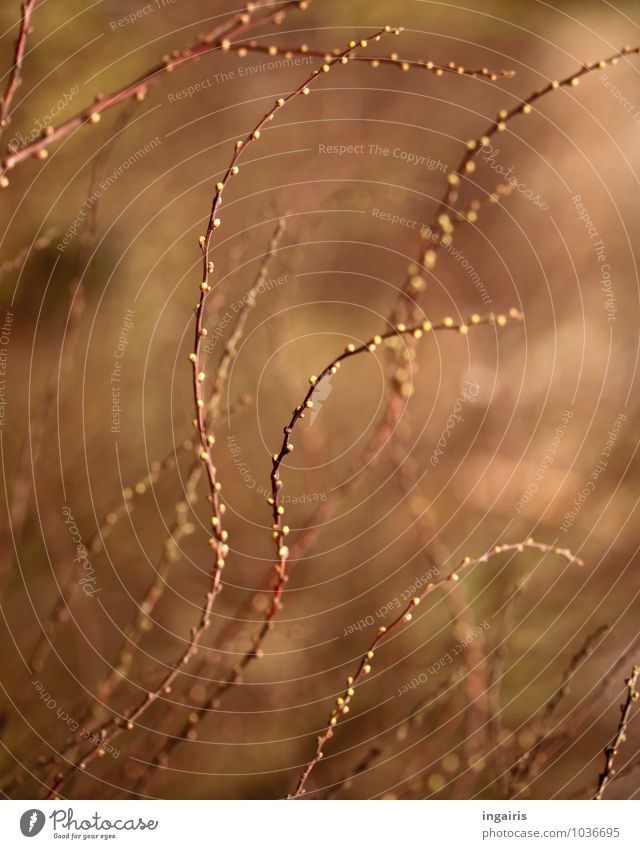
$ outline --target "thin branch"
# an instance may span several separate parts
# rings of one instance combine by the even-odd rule
[[[360,345],[349,344],[342,354],[332,360],[318,375],[311,375],[309,379],[310,387],[301,403],[294,409],[290,420],[284,429],[284,436],[280,450],[272,457],[271,488],[271,495],[267,500],[272,507],[273,527],[273,535],[278,548],[279,565],[276,570],[278,580],[284,583],[286,576],[286,562],[289,555],[289,550],[284,541],[290,530],[283,522],[284,508],[280,502],[279,494],[282,487],[280,471],[284,458],[294,450],[289,438],[300,420],[306,416],[306,410],[313,407],[313,397],[322,382],[336,374],[343,361],[367,352],[373,353],[385,342],[389,342],[393,345],[400,336],[418,340],[431,331],[453,331],[463,335],[467,334],[471,326],[490,325],[504,326],[510,318],[517,321],[522,321],[522,314],[513,307],[507,315],[490,313],[484,317],[474,313],[466,322],[456,323],[451,317],[447,317],[437,324],[425,320],[414,326],[409,327],[399,322],[394,328],[379,335],[375,335],[367,342]],[[279,604],[282,588],[279,587],[275,601]]]
[[[610,629],[605,624],[588,636],[579,650],[572,657],[566,669],[563,674],[560,686],[548,701],[539,719],[535,722],[536,728],[536,740],[529,750],[522,755],[511,768],[507,783],[509,798],[521,788],[535,773],[536,768],[548,744],[553,725],[553,721],[557,708],[570,692],[570,683],[576,672],[582,665],[596,650]]]
[[[252,647],[235,666],[227,678],[219,684],[197,712],[198,722],[208,713],[208,705],[215,706],[220,696],[231,686],[239,681],[250,662],[260,656],[262,645],[270,627],[253,639]],[[404,401],[401,386],[394,385],[394,394],[376,428],[373,438],[368,446],[364,463],[366,466],[377,453],[379,445],[383,443],[393,428],[400,408]],[[495,203],[512,191],[509,184],[501,184],[484,199],[471,201],[467,212],[458,212],[450,219],[447,236],[437,244],[447,245],[454,229],[457,225],[474,221],[481,206],[485,203]],[[310,526],[305,529],[304,545],[299,538],[295,545],[296,555],[301,547],[303,551],[311,544],[318,531],[312,525],[317,523],[317,516],[313,515]],[[184,737],[182,732],[176,741],[172,740],[160,751],[157,762],[165,762],[167,753]],[[287,578],[281,562],[276,565],[277,572],[275,590],[276,594]],[[273,533],[277,534],[278,550],[286,547],[276,520]],[[223,641],[238,632],[237,626],[233,623],[222,635]],[[254,42],[244,45],[231,45],[231,49],[263,49]],[[301,53],[310,52],[304,46],[297,48],[283,48],[286,59],[291,51]],[[397,315],[398,309],[404,298],[404,293],[400,292],[393,313]],[[416,270],[411,268],[408,286],[412,289]],[[532,94],[527,102],[532,103],[546,91]],[[325,513],[331,509],[328,503],[317,508],[319,512]],[[272,47],[265,50],[272,55],[278,55],[280,48]],[[257,593],[241,608],[248,611]],[[607,61],[614,65],[617,60],[615,57]],[[570,77],[559,85],[569,84]],[[630,52],[624,48],[620,55]],[[464,160],[459,169],[464,170]],[[554,90],[556,86],[552,85],[548,90]],[[184,732],[194,729],[185,727]]]
[[[522,591],[523,584],[519,583],[510,589],[509,594],[503,605],[497,630],[498,634],[498,643],[490,655],[487,690],[488,708],[488,736],[494,756],[496,784],[504,796],[508,793],[508,778],[503,750],[501,704],[500,700],[502,680],[504,676],[509,643],[508,639],[513,629],[514,624],[516,604]]]
[[[87,544],[87,552],[89,560],[103,550],[105,541],[110,535],[121,518],[132,513],[135,507],[136,500],[148,492],[158,480],[161,474],[176,467],[176,455],[193,449],[193,440],[185,440],[162,459],[151,462],[149,472],[132,485],[123,488],[119,504],[110,508],[99,521]],[[60,588],[60,595],[42,627],[42,633],[33,650],[29,664],[33,671],[41,671],[50,652],[53,638],[60,624],[67,621],[69,617],[68,610],[73,599],[77,592],[79,571],[75,568]]]
[[[640,667],[634,665],[630,676],[625,682],[627,690],[627,696],[625,702],[621,707],[621,715],[616,733],[612,741],[605,749],[605,765],[603,771],[599,776],[597,789],[593,800],[602,800],[605,789],[615,774],[614,763],[620,747],[626,739],[626,735],[633,705],[640,697],[640,693],[635,689],[640,675]]]
[[[222,517],[225,511],[220,495],[221,490],[211,452],[215,439],[209,431],[210,422],[205,421],[205,402],[201,395],[205,377],[201,361],[202,340],[208,335],[203,323],[206,300],[212,288],[209,282],[214,270],[214,263],[210,259],[211,240],[221,223],[217,214],[222,205],[223,193],[230,179],[238,174],[238,164],[244,151],[260,138],[262,130],[282,108],[300,95],[308,95],[311,85],[319,75],[329,72],[335,65],[346,65],[357,47],[366,47],[369,41],[376,42],[385,34],[394,33],[398,36],[401,30],[386,26],[359,42],[351,41],[346,49],[310,74],[306,80],[285,97],[279,97],[273,106],[257,123],[245,138],[237,141],[224,178],[217,183],[205,234],[199,238],[202,255],[202,282],[200,286],[200,297],[195,309],[194,348],[188,359],[192,365],[193,389],[196,416],[194,422],[200,444],[199,457],[203,464],[209,485],[209,497],[212,507],[212,535],[210,544],[214,552],[214,562],[210,574],[209,585],[197,624],[191,630],[187,645],[155,690],[148,691],[144,699],[124,717],[117,715],[105,723],[98,733],[99,743],[66,770],[55,775],[45,798],[53,798],[77,769],[84,770],[95,759],[105,754],[105,747],[126,730],[133,730],[137,721],[163,694],[171,692],[172,686],[181,671],[196,655],[205,632],[209,628],[212,609],[215,599],[222,589],[222,574],[229,549],[227,532],[222,527]]]
[[[0,187],[6,187],[9,183],[7,173],[20,163],[37,154],[46,159],[48,146],[67,136],[80,127],[87,124],[95,124],[100,121],[102,113],[131,98],[141,102],[145,98],[149,87],[170,72],[208,53],[219,49],[231,39],[257,28],[273,20],[281,21],[286,10],[293,8],[307,9],[309,0],[289,0],[277,4],[264,14],[254,17],[255,13],[266,6],[271,6],[271,2],[255,6],[251,9],[235,16],[206,35],[202,35],[191,45],[163,57],[163,60],[134,81],[106,95],[98,95],[93,104],[57,126],[49,125],[39,138],[19,149],[9,151],[1,163]]]
[[[203,281],[200,285],[200,297],[196,308],[194,349],[188,358],[192,365],[193,389],[196,415],[194,422],[201,446],[200,458],[204,464],[209,484],[213,516],[211,520],[213,531],[210,543],[215,552],[215,564],[211,577],[211,587],[208,600],[203,611],[203,623],[208,622],[212,603],[222,588],[222,574],[229,549],[227,542],[228,534],[222,527],[222,517],[226,507],[221,503],[220,488],[216,475],[216,468],[212,460],[211,449],[215,441],[213,435],[207,432],[207,425],[203,412],[204,402],[201,396],[201,386],[206,376],[202,369],[201,352],[203,339],[208,335],[203,325],[205,306],[208,294],[213,290],[209,282],[214,270],[214,264],[210,259],[211,242],[215,231],[221,226],[221,219],[217,216],[222,204],[223,193],[230,180],[238,174],[240,161],[245,150],[260,139],[263,130],[280,110],[300,95],[309,95],[310,84],[323,73],[329,73],[335,64],[346,65],[357,47],[366,47],[369,41],[379,41],[383,34],[394,32],[397,36],[401,31],[387,26],[359,42],[351,41],[347,48],[314,71],[295,89],[285,97],[278,97],[271,109],[259,120],[252,131],[244,138],[236,142],[233,155],[222,180],[217,183],[205,234],[199,238],[202,254],[202,273]]]
[[[435,582],[430,583],[417,595],[412,598],[401,612],[386,626],[379,626],[376,635],[363,655],[354,674],[347,678],[345,691],[337,699],[336,708],[331,712],[327,726],[318,737],[315,751],[313,756],[299,776],[295,789],[287,798],[296,799],[304,795],[306,784],[313,770],[324,756],[324,747],[333,736],[335,728],[341,719],[349,713],[351,702],[355,694],[355,689],[371,672],[371,662],[379,645],[385,643],[391,634],[403,624],[409,624],[413,618],[413,610],[429,595],[436,589],[459,580],[459,573],[481,563],[485,563],[491,558],[496,555],[513,551],[520,552],[526,548],[533,549],[546,553],[554,553],[565,558],[568,562],[583,566],[583,561],[577,557],[568,549],[536,542],[532,537],[520,543],[497,545],[477,558],[465,557],[460,564],[459,570]]]
[[[85,291],[84,278],[91,260],[91,254],[97,240],[99,199],[94,193],[100,172],[115,142],[128,123],[130,115],[128,110],[120,116],[119,124],[94,159],[88,180],[87,197],[97,197],[90,210],[88,219],[80,237],[80,245],[75,258],[73,275],[68,285],[68,308],[58,368],[51,367],[39,397],[38,414],[30,422],[19,453],[15,480],[13,484],[9,506],[12,546],[4,545],[0,563],[0,588],[4,587],[14,563],[16,548],[22,538],[35,485],[35,469],[39,460],[48,427],[59,400],[59,386],[72,365],[80,334],[81,324],[85,306]],[[83,571],[80,566],[71,573],[75,576]]]
[[[417,462],[409,455],[406,418],[397,424],[391,451],[403,500],[413,517],[413,522],[420,545],[420,553],[426,552],[435,575],[439,574],[444,564],[450,560],[450,552],[440,543],[427,511],[419,509],[413,496],[418,476]],[[485,680],[484,661],[480,638],[469,640],[460,637],[460,659],[464,668],[463,683],[467,698],[465,714],[466,732],[463,744],[467,763],[472,767],[483,747],[483,730],[488,728],[488,714],[487,685]],[[445,600],[451,617],[454,635],[458,631],[465,635],[474,633],[476,625],[462,586],[458,584],[455,591],[446,594]],[[475,779],[475,772],[470,769],[462,773],[461,780],[470,785]],[[461,789],[461,794],[465,799],[472,795],[471,788]]]
[[[542,743],[538,758],[539,762],[537,773],[539,775],[542,765],[550,760],[553,755],[564,750],[568,742],[576,736],[576,731],[591,715],[602,699],[607,699],[617,690],[619,677],[634,655],[636,655],[640,647],[640,635],[637,635],[613,664],[594,690],[590,692],[583,706],[571,712],[558,723],[551,734]]]
[[[325,798],[330,799],[336,798],[343,789],[348,789],[357,777],[370,770],[378,759],[387,752],[391,752],[393,743],[403,741],[411,731],[421,726],[424,720],[424,715],[450,692],[461,676],[461,672],[453,672],[433,693],[417,703],[403,719],[387,735],[392,740],[385,742],[377,742],[370,746],[354,768],[345,776],[333,785],[329,791],[325,794]]]
[[[146,494],[158,481],[163,473],[176,468],[178,457],[184,453],[193,451],[194,445],[192,439],[185,439],[174,447],[162,459],[150,461],[148,473],[135,482],[122,488],[120,502],[105,512],[91,535],[87,544],[88,559],[94,557],[103,550],[105,541],[113,532],[120,519],[134,511],[138,499]],[[72,571],[59,589],[59,597],[42,627],[42,633],[34,648],[29,662],[32,670],[41,671],[50,652],[58,627],[69,619],[69,608],[79,589],[78,580],[82,573],[82,568]],[[212,394],[207,408],[213,422],[217,422],[242,410],[250,400],[248,396],[243,395],[227,408],[219,409],[220,395]],[[177,529],[173,524],[162,551],[171,557],[180,540]],[[198,480],[202,469],[201,464],[197,462],[192,465],[199,469]],[[189,490],[190,477],[192,469],[190,470],[185,488]],[[157,563],[155,571],[161,572],[161,563]]]
[[[252,637],[250,647],[222,681],[218,682],[201,706],[192,712],[177,735],[170,738],[156,754],[149,769],[166,765],[171,752],[189,736],[193,737],[194,729],[219,703],[220,698],[231,688],[239,683],[250,664],[263,656],[265,639],[274,627],[276,615],[282,608],[282,598],[285,586],[289,579],[288,563],[292,555],[299,556],[311,545],[316,535],[321,512],[328,510],[328,502],[319,507],[291,550],[285,543],[291,529],[281,521],[285,509],[278,503],[281,484],[279,472],[282,459],[291,452],[289,438],[298,420],[305,417],[305,411],[313,406],[312,397],[321,381],[330,374],[335,374],[342,361],[365,352],[372,352],[385,341],[393,342],[404,335],[419,340],[426,332],[452,330],[465,335],[470,327],[487,324],[505,326],[508,316],[492,314],[482,317],[474,313],[465,324],[457,324],[450,318],[446,318],[439,324],[433,325],[428,320],[411,329],[401,325],[361,346],[349,345],[345,351],[328,365],[313,382],[303,401],[294,409],[292,419],[284,430],[285,436],[280,453],[273,456],[274,467],[271,475],[272,493],[267,500],[273,510],[272,534],[277,551],[269,603],[258,633]],[[238,631],[235,621],[228,625],[218,641],[219,651]],[[263,592],[256,592],[244,603],[234,620],[248,614],[254,601]],[[135,789],[139,792],[150,776],[148,770],[140,779]],[[510,310],[509,317],[514,320],[522,320],[518,310]],[[350,485],[342,488],[346,493]],[[350,474],[348,480],[354,480]]]
[[[134,622],[127,628],[126,637],[112,671],[99,687],[95,701],[98,706],[105,706],[117,686],[126,676],[133,660],[132,650],[138,646],[142,637],[153,625],[152,614],[164,591],[171,565],[175,559],[181,539],[189,532],[188,516],[190,507],[197,499],[196,490],[203,471],[202,463],[196,459],[190,468],[185,488],[185,499],[178,502],[175,506],[174,518],[159,561],[154,572],[154,578],[140,606]],[[238,312],[235,326],[225,345],[216,373],[207,406],[207,414],[210,419],[217,419],[220,403],[230,367],[237,356],[237,347],[244,333],[246,322],[267,277],[271,262],[277,251],[285,228],[285,219],[279,219],[253,284],[245,294],[242,306]]]
[[[174,508],[174,516],[158,560],[155,565],[153,579],[145,594],[134,619],[125,630],[125,637],[111,670],[98,686],[98,690],[92,705],[85,713],[80,723],[81,733],[92,713],[96,719],[99,708],[105,708],[114,691],[126,677],[133,662],[133,649],[137,648],[142,638],[154,626],[152,615],[164,592],[171,567],[177,556],[182,539],[189,533],[192,527],[188,520],[190,507],[197,501],[197,486],[202,476],[203,465],[197,458],[190,467],[185,485],[185,498],[177,502]],[[229,371],[237,354],[237,347],[243,336],[249,314],[255,305],[257,296],[267,278],[271,262],[277,251],[285,228],[285,219],[281,218],[277,224],[254,281],[243,297],[234,327],[226,343],[216,371],[206,409],[207,416],[211,422],[217,422],[225,412],[220,410],[220,404]],[[127,495],[146,490],[158,477],[159,468],[152,482],[149,476],[140,484],[126,490]],[[82,736],[75,736],[69,742],[61,754],[68,757],[82,740]],[[119,516],[131,511],[126,502],[120,514],[111,511],[108,516],[110,531]],[[242,398],[226,412],[233,413],[247,402]],[[166,459],[171,468],[175,467],[175,452],[171,452]],[[179,447],[188,450],[193,450],[192,440],[187,440]],[[48,760],[45,765],[50,765],[53,760]]]
[[[614,775],[610,776],[609,784],[630,778],[640,772],[640,760],[626,762],[628,763],[614,771]],[[566,798],[577,800],[580,799],[593,799],[593,782],[592,781],[584,785],[577,790],[570,793]]]
[[[429,246],[424,251],[421,261],[425,268],[430,269],[434,268],[439,248],[449,246],[452,241],[454,206],[457,201],[462,180],[475,171],[476,165],[474,160],[477,155],[496,135],[505,131],[509,122],[518,116],[527,116],[533,112],[533,105],[549,94],[563,88],[571,88],[577,86],[583,76],[611,65],[616,65],[620,58],[640,53],[640,46],[633,48],[627,46],[608,57],[585,65],[577,71],[561,80],[553,80],[527,97],[510,109],[501,109],[495,119],[482,134],[467,141],[464,152],[456,169],[447,175],[447,188],[435,213],[431,226],[421,230],[421,240],[428,240]],[[413,302],[415,292],[412,282],[415,274],[410,267],[402,294]],[[405,320],[412,321],[416,313],[416,305],[414,302]],[[472,206],[470,212],[473,220],[474,211]],[[403,315],[398,311],[395,320]]]
[[[405,72],[415,69],[424,70],[438,77],[449,74],[479,78],[485,78],[495,82],[498,78],[512,78],[516,72],[512,70],[493,71],[485,67],[478,69],[468,69],[451,60],[446,66],[429,60],[419,60],[402,58],[395,52],[385,57],[372,57],[354,56],[354,61],[367,62],[373,69],[383,66],[391,66]],[[250,40],[224,46],[244,58],[248,51],[265,54],[272,58],[282,56],[286,61],[296,56],[304,56],[328,60],[339,53],[339,48],[329,51],[311,48],[304,43],[297,46],[288,46],[259,44],[256,40]]]
[[[22,81],[21,74],[28,36],[31,32],[30,27],[31,16],[36,4],[36,0],[27,0],[21,4],[21,21],[18,36],[16,41],[12,66],[4,93],[0,99],[0,134],[10,121],[10,112],[13,98]]]
[[[11,259],[3,261],[0,265],[0,281],[9,273],[23,268],[26,261],[33,252],[46,250],[52,242],[57,232],[54,228],[49,228],[29,246],[24,248],[16,255]]]

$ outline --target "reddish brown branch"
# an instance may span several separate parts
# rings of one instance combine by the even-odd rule
[[[221,48],[222,44],[274,20],[281,20],[287,9],[294,8],[306,8],[309,0],[289,0],[275,5],[262,15],[255,15],[256,11],[273,4],[265,3],[237,15],[208,34],[200,36],[197,41],[181,50],[175,50],[169,55],[164,56],[162,61],[130,83],[106,95],[98,95],[93,104],[57,126],[49,125],[39,138],[19,149],[9,151],[1,163],[0,186],[4,187],[8,185],[7,173],[26,159],[37,154],[45,157],[48,146],[67,136],[83,125],[99,123],[102,113],[131,98],[143,101],[149,87],[174,70],[208,53]]]
[[[21,83],[21,74],[28,36],[31,32],[30,27],[31,16],[36,4],[36,0],[27,0],[21,4],[21,19],[19,31],[15,46],[13,62],[5,90],[0,100],[0,134],[10,121],[10,111],[14,95]]]

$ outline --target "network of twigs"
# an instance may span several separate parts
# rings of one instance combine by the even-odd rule
[[[185,497],[177,501],[154,576],[107,674],[64,749],[37,762],[46,798],[61,796],[71,781],[92,768],[121,734],[145,733],[139,721],[154,704],[183,683],[183,672],[194,664],[211,622],[211,611],[223,586],[225,569],[233,554],[225,527],[225,503],[216,465],[216,430],[221,417],[225,385],[247,322],[282,236],[284,221],[280,221],[221,355],[211,374],[206,369],[206,324],[217,272],[213,256],[226,193],[232,192],[246,151],[259,143],[264,128],[299,97],[308,95],[317,79],[357,60],[373,69],[386,65],[403,72],[424,72],[435,76],[462,75],[494,80],[512,72],[465,68],[454,62],[444,64],[380,53],[378,45],[402,33],[390,25],[338,48],[272,44],[247,38],[251,33],[282,22],[286,13],[306,10],[307,1],[275,2],[254,3],[183,49],[173,51],[140,78],[108,94],[98,95],[93,103],[23,147],[10,147],[1,161],[0,184],[9,193],[11,172],[33,157],[45,160],[51,147],[70,134],[97,124],[105,111],[143,100],[149,87],[198,57],[232,51],[241,56],[253,52],[288,58],[299,55],[317,58],[317,64],[295,89],[279,97],[234,146],[225,173],[215,186],[206,229],[199,241],[202,268],[189,364],[192,391],[194,436],[183,441],[178,450],[193,456],[186,480]],[[466,144],[457,167],[448,174],[441,201],[393,306],[386,325],[366,342],[350,344],[308,380],[308,387],[283,427],[283,441],[272,456],[269,504],[275,564],[262,589],[269,597],[262,624],[247,644],[246,652],[223,679],[209,685],[204,698],[175,736],[167,738],[132,790],[147,793],[157,767],[166,765],[179,743],[195,736],[197,727],[261,656],[282,607],[291,564],[312,546],[318,525],[348,494],[348,484],[336,493],[331,505],[321,505],[302,528],[285,522],[282,499],[284,460],[293,450],[292,438],[299,422],[313,406],[317,389],[344,366],[343,380],[351,380],[360,360],[379,351],[400,364],[421,338],[438,332],[464,335],[487,325],[498,331],[509,321],[522,322],[525,317],[514,307],[486,315],[471,314],[463,323],[449,317],[428,321],[421,303],[423,269],[432,269],[442,248],[451,245],[458,227],[476,221],[485,203],[498,203],[509,194],[509,185],[498,185],[490,196],[459,203],[466,176],[474,171],[476,155],[512,121],[531,114],[538,101],[563,88],[576,86],[582,77],[640,51],[627,47],[610,56],[577,69],[561,80],[552,80],[510,109],[500,111],[491,124]],[[203,486],[210,504],[211,548],[208,582],[198,618],[182,648],[144,697],[127,709],[115,712],[108,705],[131,669],[133,656],[150,627],[181,541],[190,531],[190,503]],[[493,545],[480,556],[469,557],[420,589],[395,616],[377,629],[348,678],[309,754],[309,760],[292,786],[289,799],[307,795],[309,778],[320,762],[339,722],[350,712],[362,681],[371,674],[376,657],[398,629],[409,628],[424,597],[444,589],[452,615],[462,617],[464,608],[456,599],[459,575],[497,557],[513,557],[526,550],[563,558],[575,567],[582,561],[569,550],[529,538]],[[598,629],[572,659],[556,692],[530,724],[535,741],[514,764],[503,764],[496,777],[496,791],[508,799],[519,795],[570,737],[575,717],[557,717],[573,676],[599,644],[606,629]],[[174,449],[151,466],[149,475],[124,490],[124,500],[105,515],[86,546],[90,557],[99,553],[121,517],[131,512],[137,500],[177,461]],[[350,774],[323,794],[333,798],[378,761],[408,727],[415,727],[443,694],[439,690],[415,705],[393,734],[367,751]],[[41,673],[79,587],[77,573],[66,580],[30,658],[31,670]],[[24,2],[11,70],[0,103],[1,128],[10,124],[14,99],[20,80],[36,1]],[[584,795],[600,799],[615,776],[614,761],[624,740],[637,692],[638,668],[633,667],[617,733],[606,749],[604,771]],[[359,463],[363,464],[385,445],[401,417],[407,386],[394,381],[384,410]],[[616,693],[621,674],[637,647],[631,644],[597,687],[600,699]],[[10,500],[10,517],[15,534],[24,522],[24,488]],[[67,330],[66,359],[71,358],[82,316],[82,303],[73,313]],[[488,738],[499,751],[499,711],[490,709]],[[215,646],[225,648],[239,629],[233,620],[215,637]],[[47,388],[42,406],[44,423],[54,404],[55,388]],[[207,659],[199,659],[195,674],[207,677]],[[474,660],[471,651],[461,658],[471,676]],[[491,676],[499,678],[502,659],[497,652]],[[253,593],[238,611],[237,623],[255,599]],[[4,793],[17,792],[18,784],[9,782]],[[586,719],[593,707],[583,706],[582,714]],[[288,539],[293,527],[297,532],[293,545]],[[15,268],[25,259],[22,255],[12,261]],[[86,235],[89,244],[93,235],[90,222]],[[45,235],[34,248],[49,244]],[[42,429],[32,437],[42,439]]]

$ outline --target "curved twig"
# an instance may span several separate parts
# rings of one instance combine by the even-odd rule
[[[371,662],[379,645],[385,642],[392,633],[401,625],[410,623],[413,618],[413,610],[429,595],[436,589],[449,583],[456,583],[459,579],[459,573],[481,563],[485,563],[492,557],[499,554],[512,551],[522,552],[525,548],[535,549],[544,553],[555,553],[573,563],[583,566],[583,561],[577,557],[568,549],[536,542],[532,537],[520,543],[497,545],[477,558],[465,557],[460,564],[458,570],[439,580],[428,584],[422,592],[412,598],[401,612],[386,626],[379,626],[376,635],[363,655],[354,674],[347,678],[345,691],[336,699],[336,708],[331,712],[327,726],[317,739],[315,753],[300,775],[293,793],[287,799],[297,799],[306,794],[305,786],[314,768],[324,756],[324,747],[333,736],[334,729],[340,720],[349,713],[351,702],[355,694],[355,688],[371,671]]]

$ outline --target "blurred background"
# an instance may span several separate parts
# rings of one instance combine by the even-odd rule
[[[160,75],[141,100],[131,98],[11,170],[1,194],[2,462],[5,502],[2,545],[2,755],[0,761],[5,796],[41,796],[76,724],[91,726],[138,703],[182,652],[208,586],[210,513],[202,480],[190,492],[192,393],[189,354],[201,271],[198,236],[204,232],[215,187],[240,139],[273,104],[310,74],[308,56],[283,61],[283,50],[303,44],[327,52],[389,24],[406,28],[361,52],[517,73],[495,79],[355,62],[321,77],[311,93],[278,112],[226,191],[213,251],[216,285],[207,305],[206,373],[209,386],[279,220],[285,225],[223,388],[213,450],[227,508],[230,553],[221,594],[197,661],[109,753],[63,788],[68,797],[278,798],[290,791],[345,683],[374,634],[418,588],[499,544],[534,538],[576,552],[585,566],[536,551],[499,555],[469,570],[451,590],[434,592],[384,647],[306,787],[312,797],[419,798],[589,797],[615,727],[638,632],[638,299],[637,242],[640,99],[638,56],[625,57],[538,101],[530,114],[511,119],[460,187],[460,205],[486,197],[507,174],[519,188],[463,226],[432,269],[417,268],[420,310],[431,321],[519,309],[524,321],[424,337],[401,366],[383,351],[346,362],[297,432],[281,475],[292,559],[282,607],[260,657],[219,701],[210,695],[250,647],[270,599],[263,591],[273,570],[268,474],[285,425],[314,375],[347,346],[383,332],[409,264],[420,258],[419,228],[430,223],[467,142],[532,92],[640,40],[637,3],[615,2],[377,2],[321,0],[248,35],[277,54],[216,49]],[[229,2],[37,3],[20,86],[1,142],[16,149],[132,80],[241,10]],[[637,793],[640,734],[632,725],[608,797],[628,798]],[[371,458],[365,452],[395,385],[404,395],[399,421]],[[8,70],[19,21],[18,2],[0,9],[4,69]],[[544,737],[546,742],[532,772],[510,779],[510,768]],[[191,721],[189,735],[152,774],[146,766]],[[148,617],[140,605],[154,579],[163,593]],[[139,646],[119,651],[132,621],[140,628]],[[111,672],[117,684],[105,698],[101,687]]]

